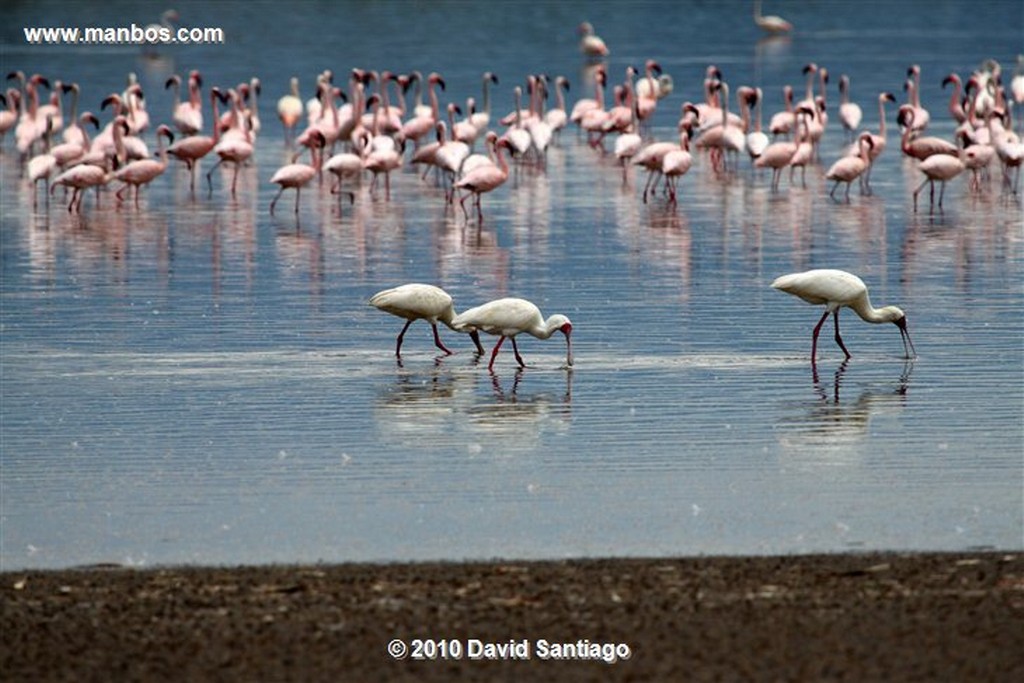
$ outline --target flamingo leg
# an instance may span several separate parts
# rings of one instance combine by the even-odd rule
[[[139,201],[139,197],[141,185],[137,184],[135,187],[134,198],[134,202],[136,210],[140,210]]]
[[[525,368],[525,363],[519,353],[516,342],[515,337],[512,337],[511,340],[513,347],[515,357],[520,366]]]
[[[917,210],[917,199],[918,195],[923,188],[926,183],[930,182],[930,180],[926,178],[915,190],[913,194],[913,206],[915,213]]]
[[[839,321],[838,317],[840,309],[837,308],[833,314],[835,326],[835,340],[843,351],[848,360],[851,356],[841,338],[839,328]]]
[[[400,350],[403,342],[404,336],[408,328],[409,328],[413,321],[412,319],[409,319],[403,327],[397,338],[396,351],[396,357],[400,357]],[[436,327],[435,329],[435,335],[436,333]]]
[[[270,205],[270,212],[273,216],[275,206],[278,200],[282,194],[285,188],[281,186],[278,192],[275,196]]]
[[[501,336],[495,346],[492,352],[488,367],[488,371],[492,369],[495,359],[497,356],[500,348],[506,337]]]
[[[236,197],[236,189],[238,176],[239,172],[239,168],[240,164],[236,162],[234,165],[234,171],[231,190],[232,197]]]
[[[208,181],[209,191],[212,196],[212,174],[223,162],[225,158],[221,157],[208,172],[206,175]]]
[[[827,309],[813,330],[812,341],[812,349],[811,358],[813,364],[816,358],[816,349],[818,337],[821,329],[830,312]]]
[[[296,199],[295,203],[294,212],[297,215],[299,212],[299,206],[301,186],[296,185]]]

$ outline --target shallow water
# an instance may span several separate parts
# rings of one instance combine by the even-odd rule
[[[626,65],[654,56],[675,79],[676,91],[659,105],[651,136],[672,141],[681,102],[699,99],[704,66],[717,62],[732,85],[761,84],[774,112],[782,83],[803,86],[802,65],[811,60],[849,76],[872,129],[879,90],[900,91],[907,65],[920,62],[933,135],[952,135],[941,77],[995,57],[1011,70],[1024,11],[1017,3],[909,3],[907,11],[937,8],[926,32],[895,31],[873,4],[813,6],[779,2],[774,9],[799,27],[790,40],[759,42],[745,3],[642,4],[626,18],[610,4],[425,4],[412,24],[382,2],[288,12],[258,2],[250,20],[274,27],[277,41],[257,40],[227,4],[180,4],[183,25],[224,25],[229,45],[174,49],[155,61],[126,48],[27,48],[9,26],[2,29],[4,66],[82,82],[85,107],[121,86],[127,69],[139,70],[155,120],[171,106],[161,85],[168,72],[201,68],[208,84],[229,85],[257,73],[265,85],[256,162],[242,171],[237,201],[223,191],[230,174],[214,174],[215,192],[189,199],[187,174],[177,167],[144,192],[141,210],[88,196],[82,217],[64,212],[60,193],[35,211],[9,140],[0,161],[2,472],[0,561],[5,569],[94,563],[213,563],[809,552],[854,549],[1020,549],[1022,544],[1024,375],[1021,205],[994,181],[977,195],[959,178],[946,191],[944,212],[912,211],[910,193],[920,180],[912,164],[899,157],[892,106],[888,149],[873,171],[874,194],[834,203],[822,174],[844,145],[842,131],[832,123],[805,188],[784,181],[778,193],[743,160],[739,173],[717,178],[703,158],[681,182],[679,207],[641,202],[642,177],[632,173],[626,186],[612,158],[599,156],[567,129],[543,173],[526,170],[484,200],[484,224],[445,207],[441,191],[410,170],[394,177],[390,204],[361,186],[351,207],[311,186],[296,219],[289,194],[271,218],[269,177],[286,157],[273,107],[294,72],[307,90],[319,69],[358,66],[443,72],[453,101],[479,95],[479,73],[496,71],[495,114],[512,109],[511,88],[529,72],[567,73],[573,81],[569,102],[586,95],[573,28],[588,17],[613,48],[609,79],[617,83]],[[467,339],[441,328],[455,355],[438,359],[425,323],[409,328],[401,365],[392,356],[401,321],[365,304],[378,289],[409,281],[435,282],[453,294],[459,310],[501,296],[522,296],[573,320],[575,365],[566,370],[564,341],[522,338],[523,371],[505,348],[490,374]],[[842,316],[848,363],[824,330],[815,374],[808,360],[811,330],[821,311],[768,287],[776,275],[814,267],[847,268],[867,281],[875,305],[898,304],[906,311],[918,359],[907,362],[895,327],[864,325],[849,311]],[[64,3],[34,3],[4,10],[10,25],[75,23]],[[96,23],[152,20],[130,2],[98,10]],[[412,36],[388,50],[362,26]],[[321,27],[338,25],[338,40],[309,40]]]

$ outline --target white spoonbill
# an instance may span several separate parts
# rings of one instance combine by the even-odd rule
[[[400,358],[400,352],[405,332],[414,321],[421,319],[428,321],[432,325],[435,345],[447,355],[452,355],[451,351],[443,345],[438,334],[437,323],[441,322],[455,331],[453,321],[456,316],[451,296],[441,288],[429,284],[411,283],[378,292],[370,298],[369,303],[378,309],[408,320],[398,336],[395,355]],[[468,331],[475,344],[480,355],[485,353],[477,331],[473,329]]]
[[[526,366],[518,351],[515,338],[520,333],[527,333],[539,339],[546,339],[559,330],[566,336],[567,350],[567,365],[571,366],[573,362],[571,343],[572,322],[566,316],[558,314],[553,315],[545,320],[537,306],[526,300],[518,298],[502,298],[468,310],[456,316],[452,323],[452,327],[460,331],[479,330],[500,337],[493,349],[488,367],[490,371],[500,348],[506,337],[511,339],[516,360],[522,368]]]
[[[907,328],[906,316],[900,308],[890,305],[876,310],[871,304],[866,284],[857,276],[845,271],[833,269],[816,269],[780,276],[772,282],[771,287],[799,297],[810,304],[826,306],[826,310],[813,331],[811,361],[815,362],[817,341],[821,328],[829,314],[833,315],[835,323],[835,339],[847,358],[852,357],[840,337],[838,317],[839,311],[844,306],[853,309],[865,322],[876,323],[892,322],[899,328],[908,359],[916,356]]]

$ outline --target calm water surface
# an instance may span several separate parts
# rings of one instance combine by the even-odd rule
[[[223,26],[228,44],[166,50],[158,60],[118,47],[26,47],[22,25],[78,25],[84,13],[71,3],[24,3],[2,10],[3,67],[81,82],[85,109],[122,87],[127,70],[139,72],[155,122],[168,119],[167,74],[200,68],[207,84],[228,86],[258,74],[264,86],[256,161],[242,173],[237,201],[223,190],[231,175],[214,173],[215,192],[189,199],[187,174],[177,166],[145,192],[141,210],[88,196],[83,216],[68,216],[58,195],[36,211],[9,139],[0,160],[2,230],[0,560],[4,569],[101,563],[158,564],[811,552],[862,549],[1023,548],[1024,373],[1021,204],[995,181],[972,194],[963,178],[949,185],[944,213],[910,210],[919,172],[898,154],[893,108],[889,110],[890,148],[874,168],[874,195],[833,203],[823,174],[845,143],[838,124],[831,123],[806,188],[784,181],[778,193],[743,160],[740,171],[720,178],[702,158],[681,182],[679,207],[640,201],[641,175],[624,186],[618,168],[566,130],[542,173],[526,169],[486,199],[483,225],[445,207],[441,191],[409,170],[394,177],[390,204],[361,186],[351,207],[312,186],[296,220],[289,194],[271,218],[269,176],[287,158],[273,106],[294,73],[308,95],[321,68],[441,71],[453,102],[480,95],[480,73],[498,72],[494,114],[512,109],[512,87],[533,72],[563,73],[573,81],[568,103],[591,94],[575,43],[575,24],[589,18],[611,46],[610,81],[620,82],[626,66],[655,57],[675,80],[676,91],[660,103],[650,137],[673,141],[681,103],[698,99],[705,66],[717,63],[730,83],[764,87],[767,115],[781,108],[781,85],[803,86],[802,65],[814,60],[833,74],[828,96],[834,117],[837,75],[848,73],[868,126],[877,127],[877,93],[901,90],[907,66],[919,62],[934,135],[952,136],[941,79],[952,70],[965,76],[990,56],[1012,71],[1024,18],[1020,2],[906,2],[906,13],[932,12],[920,30],[894,25],[879,3],[767,3],[798,26],[791,39],[760,42],[745,2],[636,4],[630,13],[605,3],[300,3],[298,12],[255,1],[243,20],[235,3],[179,3],[183,26]],[[460,310],[499,296],[522,296],[574,320],[575,367],[565,370],[563,341],[523,338],[524,371],[504,352],[490,374],[466,338],[441,330],[456,355],[438,359],[424,322],[409,328],[401,365],[392,356],[401,322],[365,304],[378,289],[409,281],[436,282],[452,293]],[[840,267],[862,275],[876,303],[904,307],[919,357],[907,362],[894,326],[869,326],[845,312],[844,337],[854,356],[847,364],[826,331],[816,374],[808,362],[810,333],[821,312],[768,286],[778,274],[814,267]],[[93,25],[149,23],[152,10],[134,3],[103,3],[90,16]]]

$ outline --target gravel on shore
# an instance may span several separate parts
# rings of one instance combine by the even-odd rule
[[[0,573],[0,679],[7,681],[243,681],[506,680],[671,680],[1024,681],[1024,554],[1009,552],[867,553],[803,556],[383,564],[151,568],[90,567],[56,571],[9,571]]]

